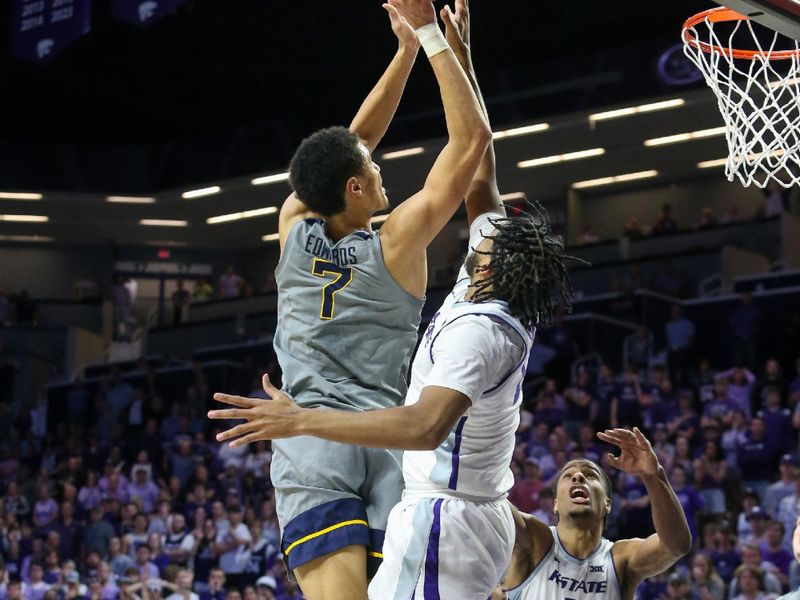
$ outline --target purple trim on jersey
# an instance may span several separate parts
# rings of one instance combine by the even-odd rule
[[[440,529],[441,525],[440,518],[441,506],[444,499],[437,499],[433,508],[434,513],[425,563],[424,600],[440,600],[438,584],[438,562]]]
[[[455,438],[451,461],[452,467],[448,488],[455,490],[457,485],[459,466],[459,454],[462,437],[462,433],[468,416],[462,416],[459,421],[455,431]]]

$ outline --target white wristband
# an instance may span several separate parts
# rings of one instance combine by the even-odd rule
[[[428,58],[440,53],[449,49],[446,39],[437,23],[434,22],[416,29],[416,33],[420,43]]]

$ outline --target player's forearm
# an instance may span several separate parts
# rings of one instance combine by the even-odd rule
[[[488,212],[495,212],[505,215],[505,208],[500,197],[496,174],[496,160],[493,142],[490,141],[473,179],[466,194],[466,205],[468,216],[468,222],[470,223],[481,214]],[[488,124],[490,121],[488,111],[477,78],[472,61],[470,51],[462,48],[455,52],[457,58],[464,71],[473,90],[482,112]]]
[[[364,101],[350,126],[350,130],[357,134],[364,142],[371,151],[377,146],[385,134],[398,106],[403,94],[407,80],[417,56],[417,48],[410,48],[401,46],[381,78]]]
[[[476,96],[466,75],[452,51],[448,49],[431,57],[430,62],[439,85],[446,121],[450,144],[470,148],[477,148],[484,152],[491,138],[491,131]]]
[[[688,526],[684,512],[668,480],[663,467],[659,466],[657,474],[652,476],[642,477],[642,481],[646,487],[652,511],[652,516],[656,531],[663,546],[676,557],[683,556],[691,550],[692,542],[691,533]]]
[[[435,448],[441,441],[424,420],[420,419],[414,414],[413,407],[408,406],[360,412],[351,411],[306,409],[301,414],[298,435],[309,435],[341,443],[377,448],[385,448],[407,450],[427,450]]]

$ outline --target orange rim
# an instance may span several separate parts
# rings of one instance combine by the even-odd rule
[[[749,17],[730,9],[723,7],[718,7],[701,12],[689,18],[683,25],[682,38],[685,43],[706,53],[720,53],[729,57],[739,59],[751,60],[757,57],[764,58],[768,60],[786,60],[800,57],[800,51],[794,50],[789,50],[769,52],[726,48],[697,40],[692,34],[690,30],[700,23],[706,21],[712,23],[736,21],[748,21]]]

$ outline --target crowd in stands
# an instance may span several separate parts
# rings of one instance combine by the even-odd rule
[[[269,472],[271,453],[268,442],[238,449],[214,441],[215,433],[226,426],[204,418],[212,394],[199,363],[182,397],[164,397],[165,382],[153,370],[136,389],[116,372],[95,390],[78,379],[67,394],[65,420],[48,419],[48,403],[42,402],[15,421],[0,418],[0,550],[0,599],[53,600],[84,598],[95,600],[242,600],[295,599],[303,597],[283,566]],[[568,364],[557,354],[545,367],[550,378],[526,384],[513,465],[516,483],[509,496],[519,508],[554,524],[552,480],[559,467],[572,457],[588,457],[602,465],[614,481],[614,498],[605,536],[611,539],[645,536],[652,531],[649,501],[640,482],[611,468],[595,432],[612,426],[641,427],[651,440],[685,510],[694,537],[694,550],[675,569],[640,585],[640,600],[726,600],[747,595],[752,588],[775,594],[800,586],[800,569],[791,555],[791,536],[800,512],[800,464],[797,453],[800,411],[800,358],[792,365],[781,355],[752,370],[738,366],[716,372],[706,360],[696,361],[680,354],[692,343],[693,325],[676,309],[666,327],[672,361],[668,367],[635,364],[616,374],[606,364],[595,373],[582,371],[575,382],[568,381]],[[568,324],[558,319],[555,328],[541,337],[542,344],[570,347]],[[249,395],[259,394],[256,378],[251,389],[228,390]],[[279,381],[276,364],[261,366]]]

